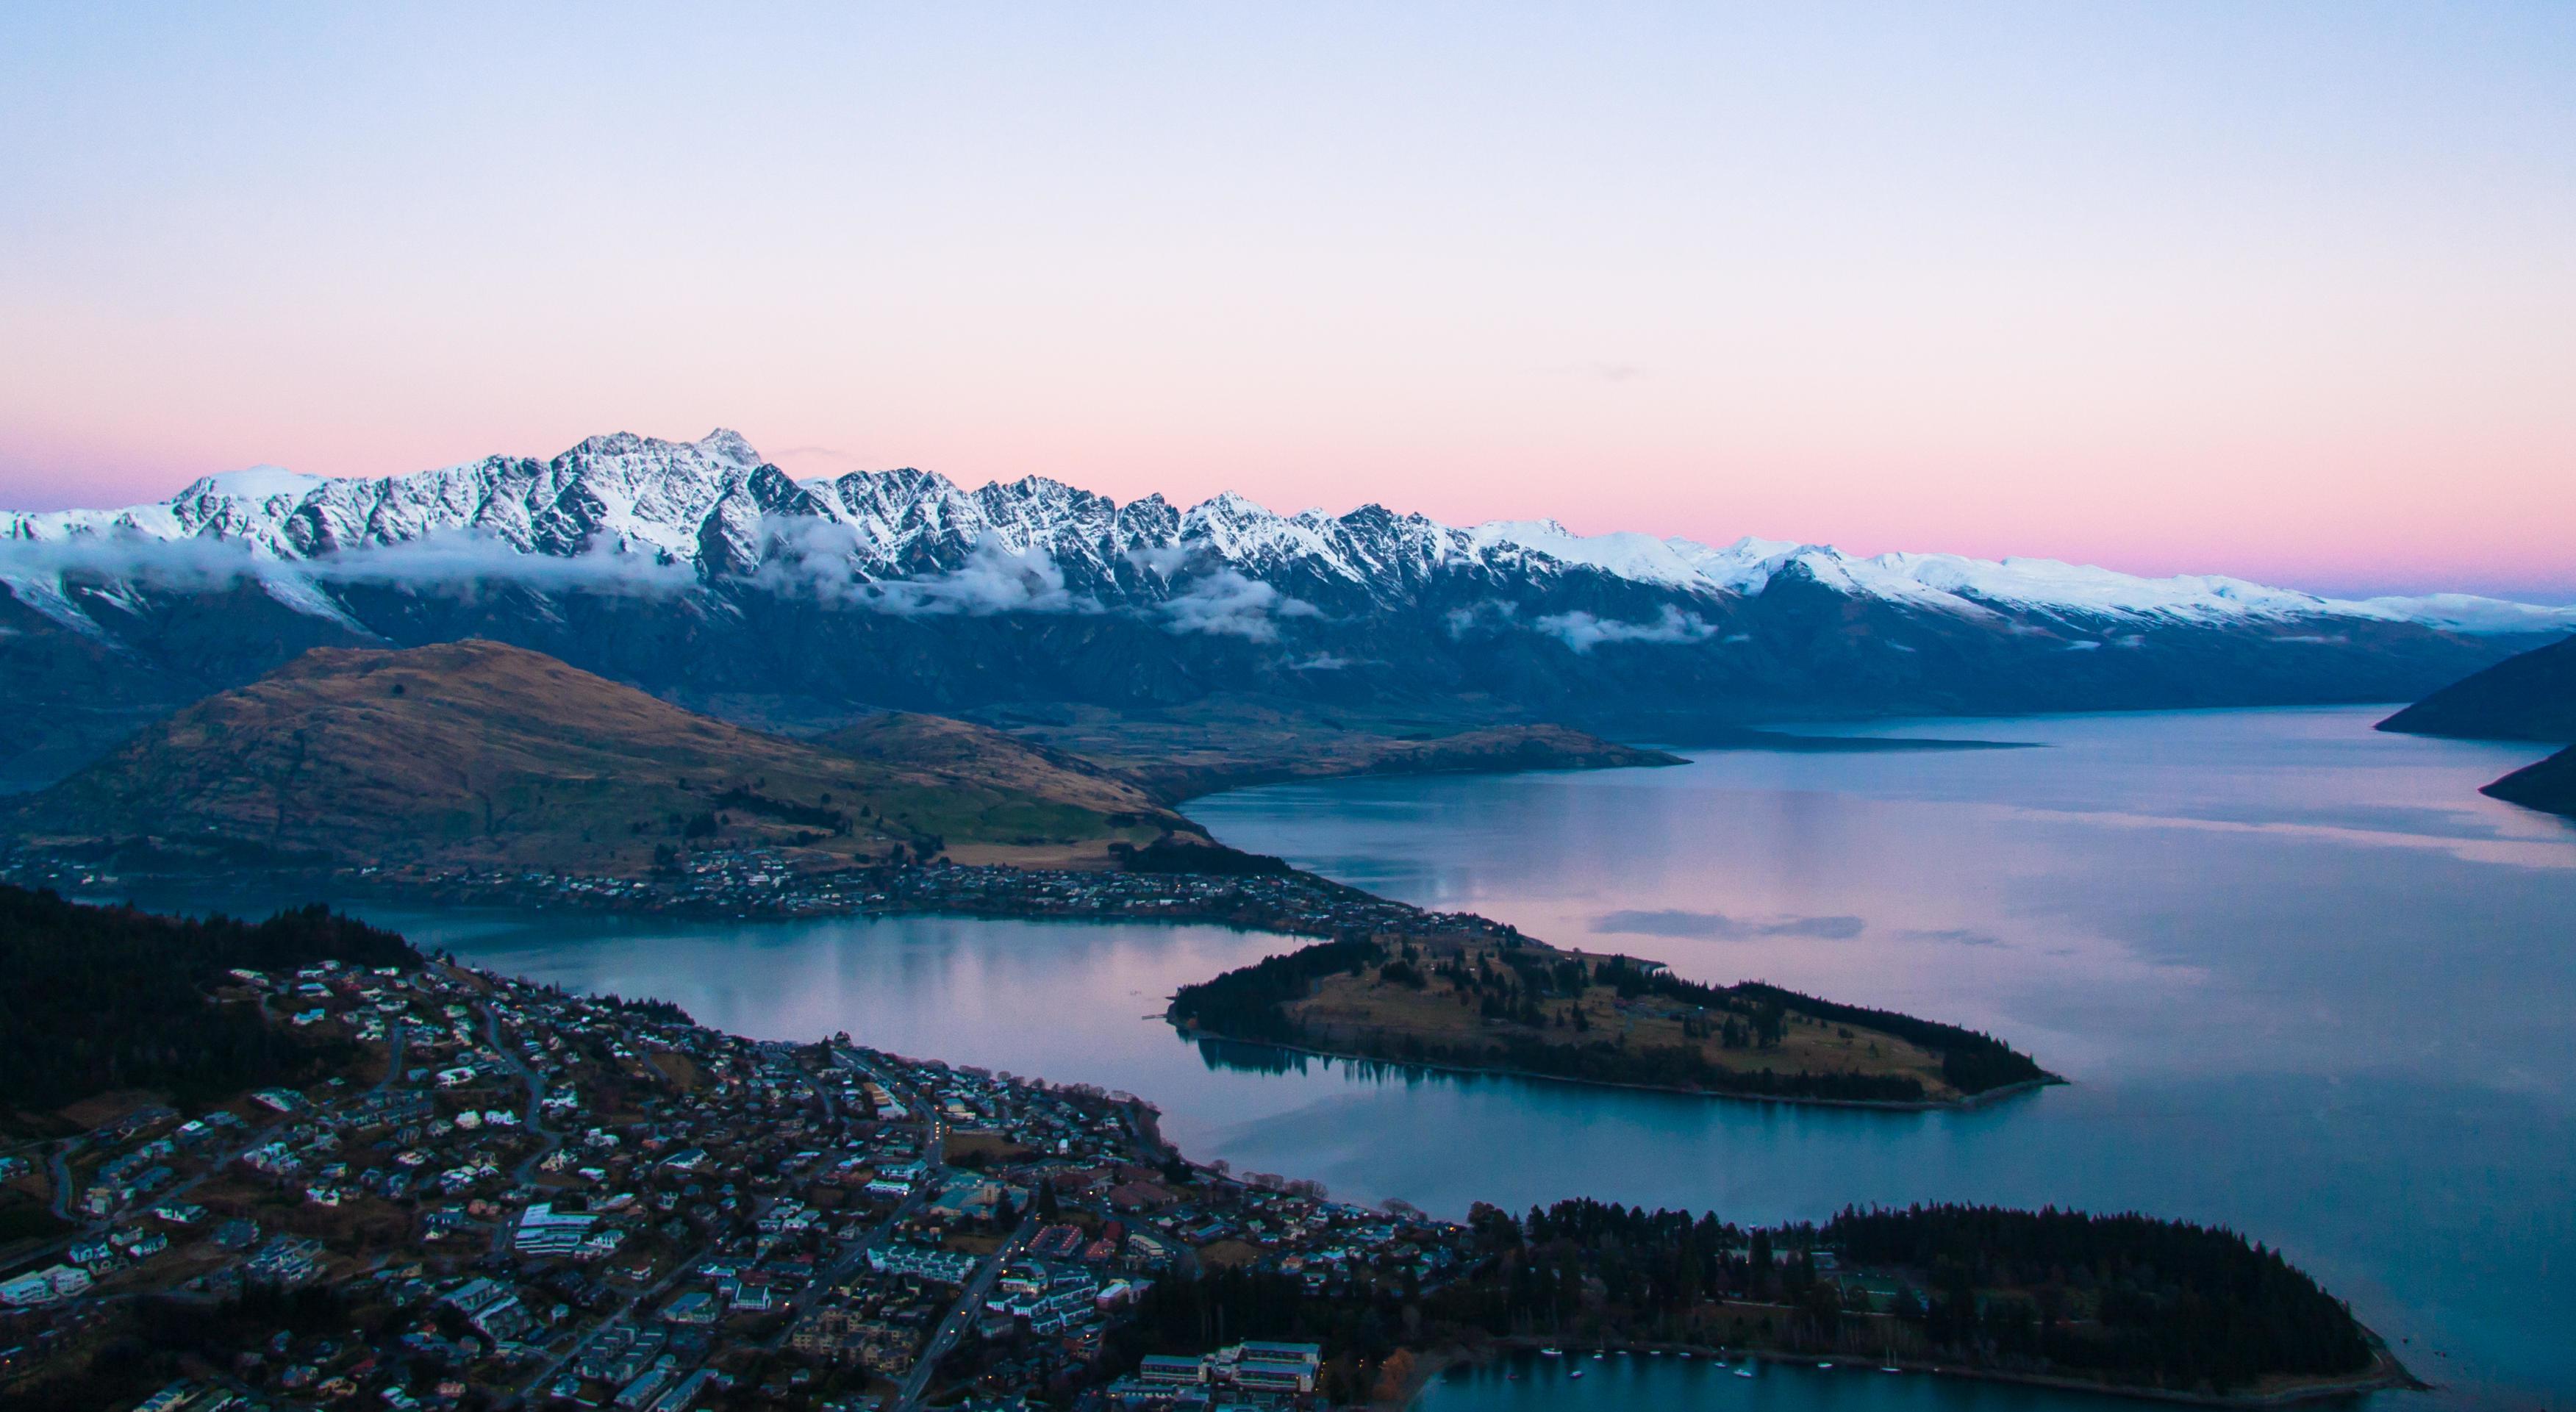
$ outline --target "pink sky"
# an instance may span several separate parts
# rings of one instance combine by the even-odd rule
[[[2576,50],[2576,11],[2504,7],[2439,22],[2399,9],[2161,7],[1745,18],[1638,7],[1581,24],[1537,12],[1138,13],[1116,26],[1057,17],[1005,31],[959,16],[668,19],[630,32],[496,11],[469,27],[362,14],[289,32],[199,15],[196,31],[74,11],[0,18],[0,121],[24,139],[1,151],[0,505],[26,509],[158,499],[199,473],[265,462],[323,474],[389,474],[500,452],[545,456],[603,430],[688,438],[731,425],[798,476],[909,463],[968,482],[1046,474],[1121,498],[1238,490],[1280,510],[1379,502],[1456,522],[1553,515],[1575,528],[2068,558],[2138,572],[2214,571],[2329,591],[2464,589],[2576,599],[2576,102],[2560,80]]]

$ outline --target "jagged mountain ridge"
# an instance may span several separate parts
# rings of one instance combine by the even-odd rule
[[[166,502],[127,509],[0,514],[0,705],[22,724],[0,759],[0,781],[24,787],[61,776],[155,715],[253,679],[312,646],[411,646],[477,637],[512,643],[691,705],[771,726],[835,726],[863,705],[954,715],[1078,702],[1134,712],[1236,695],[1337,709],[1394,706],[1443,722],[1557,721],[1604,733],[1686,744],[1702,723],[1780,717],[2408,700],[2576,626],[2576,611],[2461,598],[2339,601],[2212,576],[2150,580],[2041,561],[1984,562],[1937,555],[1846,556],[1826,547],[1747,539],[1725,547],[1633,534],[1578,537],[1549,521],[1456,527],[1378,507],[1279,516],[1235,494],[1181,508],[1155,496],[1126,503],[1037,477],[966,490],[933,473],[903,469],[797,482],[728,432],[691,442],[599,436],[547,461],[501,457],[385,480],[308,477],[268,468],[205,478]]]
[[[268,467],[201,478],[167,502],[124,509],[12,514],[0,522],[0,541],[77,550],[85,544],[200,541],[232,545],[276,567],[469,535],[528,556],[637,558],[711,578],[769,575],[776,587],[896,582],[969,570],[978,555],[1007,556],[1051,587],[1059,574],[1070,607],[1169,600],[1198,579],[1230,570],[1286,594],[1404,606],[1436,575],[1511,581],[1589,572],[1699,600],[1759,595],[1780,575],[1804,576],[1842,593],[1960,614],[2046,615],[2073,626],[2345,619],[2488,632],[2576,627],[2576,608],[2544,608],[2460,595],[2344,601],[2213,575],[2150,579],[2052,561],[1901,553],[1858,559],[1827,546],[1747,538],[1722,547],[1632,533],[1576,536],[1554,521],[1498,522],[1461,529],[1371,504],[1337,517],[1315,509],[1284,517],[1230,492],[1180,511],[1156,494],[1121,506],[1106,497],[1037,476],[965,490],[933,472],[905,469],[795,482],[735,433],[721,429],[692,444],[621,434],[591,438],[549,461],[495,456],[453,467],[381,479],[307,477]],[[823,585],[824,570],[846,570],[846,578]]]

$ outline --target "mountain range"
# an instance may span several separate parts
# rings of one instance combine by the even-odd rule
[[[1155,495],[1126,503],[1036,476],[969,490],[920,469],[792,479],[730,431],[689,442],[597,436],[547,461],[503,456],[389,479],[313,477],[267,468],[210,476],[151,506],[0,515],[0,705],[25,723],[0,778],[21,788],[59,777],[152,718],[276,668],[308,648],[409,646],[474,637],[514,643],[731,719],[822,730],[876,707],[1040,721],[1071,703],[1142,715],[1224,696],[1326,711],[1403,710],[1461,723],[1545,720],[1670,742],[1760,718],[2407,700],[2576,628],[2576,610],[2461,596],[2340,600],[2211,575],[2150,579],[2042,560],[1896,554],[1859,558],[1825,546],[1745,538],[1723,546],[1637,534],[1576,535],[1551,520],[1455,527],[1379,507],[1280,515],[1230,493],[1182,509]]]

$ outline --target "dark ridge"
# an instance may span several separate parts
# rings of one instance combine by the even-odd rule
[[[2432,693],[2379,723],[2379,730],[2443,737],[2535,741],[2560,745],[2576,743],[2576,636],[2504,660]]]

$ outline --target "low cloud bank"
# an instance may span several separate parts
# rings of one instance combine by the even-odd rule
[[[199,592],[253,583],[294,590],[317,585],[370,585],[471,593],[480,586],[519,585],[544,590],[573,590],[655,597],[685,591],[697,581],[691,567],[652,554],[599,544],[567,557],[527,553],[485,530],[444,530],[390,545],[369,545],[291,561],[260,555],[238,541],[192,538],[165,540],[131,532],[46,541],[0,541],[0,573],[59,580],[66,576],[123,582],[156,591]]]
[[[1583,610],[1541,617],[1532,624],[1540,631],[1558,637],[1576,654],[1587,654],[1603,643],[1652,643],[1671,644],[1701,641],[1713,636],[1718,629],[1695,614],[1687,614],[1668,603],[1653,622],[1633,623],[1599,617]]]
[[[1592,926],[1598,932],[1679,938],[1736,940],[1786,936],[1839,940],[1855,938],[1865,930],[1865,919],[1849,915],[1786,915],[1763,918],[1741,918],[1722,913],[1679,910],[1621,910],[1596,918]]]
[[[1227,567],[1195,579],[1185,589],[1160,605],[1159,614],[1165,626],[1173,632],[1239,636],[1255,642],[1272,642],[1278,640],[1277,618],[1320,615],[1311,604],[1282,594],[1274,587]]]

